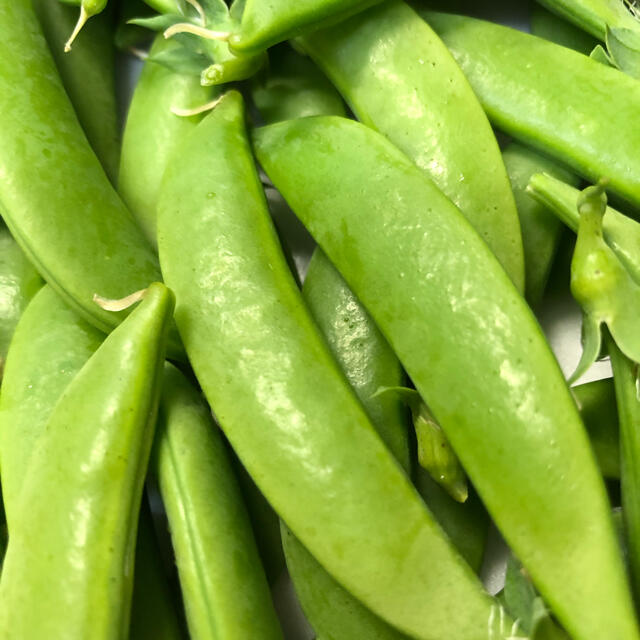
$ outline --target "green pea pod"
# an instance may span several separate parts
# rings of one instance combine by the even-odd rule
[[[618,418],[614,386],[611,379],[596,381],[573,387],[572,391],[590,437],[591,444],[602,473],[605,478],[620,479],[620,456]]]
[[[603,217],[607,207],[607,199],[603,184],[584,189],[578,198],[577,206],[580,216],[577,240],[571,266],[571,292],[583,310],[583,354],[570,382],[581,377],[599,356],[601,348],[601,325],[606,324],[620,350],[634,362],[640,362],[640,335],[637,330],[637,320],[640,309],[640,285],[633,278],[603,238]]]
[[[474,640],[490,626],[498,606],[482,589],[478,581],[440,531],[407,478],[374,429],[306,309],[282,252],[270,219],[244,128],[242,98],[232,91],[189,136],[166,170],[159,202],[159,244],[162,267],[167,282],[177,293],[176,319],[195,372],[228,440],[264,495],[302,543],[335,578],[373,611],[408,634],[427,640],[443,637]]]
[[[178,567],[189,631],[193,638],[239,639],[256,638],[282,638],[245,507],[222,440],[205,402],[176,368],[166,364],[153,467],[166,510]]]
[[[113,313],[99,307],[92,301],[95,294],[114,299],[121,298],[160,278],[157,260],[128,211],[109,183],[100,164],[88,144],[60,80],[28,0],[0,2],[0,19],[4,35],[0,42],[0,109],[4,123],[0,129],[0,172],[4,177],[0,182],[0,211],[11,232],[29,259],[48,283],[82,316],[102,331],[110,331],[122,320],[126,312]],[[173,337],[170,345],[172,354],[180,355],[177,337]]]
[[[637,462],[640,457],[640,401],[637,390],[638,364],[626,358],[614,341],[607,335],[606,343],[610,357],[614,378],[615,391],[620,419],[621,485],[622,509],[626,542],[626,549],[632,581],[636,598],[640,595],[640,467]]]
[[[541,171],[546,172],[577,186],[579,180],[551,159],[517,143],[510,143],[503,153],[503,158],[511,183],[519,215],[522,232],[525,260],[525,292],[527,300],[533,307],[539,303],[544,292],[552,265],[562,233],[562,225],[543,205],[531,198],[527,191],[527,186],[532,175]]]
[[[7,228],[0,224],[0,379],[1,379],[10,343],[19,320],[28,303],[42,286],[43,282],[38,273],[28,260],[11,235]]]
[[[272,2],[263,2],[259,0],[245,0],[239,31],[228,38],[233,51],[245,53],[253,53],[264,50],[273,45],[324,25],[338,22],[382,1],[380,0],[299,0],[295,3],[284,0],[276,0]]]
[[[191,116],[177,115],[196,111],[212,99],[211,90],[200,85],[197,77],[176,73],[157,63],[147,59],[135,89],[127,118],[123,140],[118,191],[131,210],[150,243],[156,246],[156,204],[162,175],[170,155],[183,138],[194,128],[201,118],[197,113]],[[163,51],[172,46],[160,34],[155,40],[151,50],[151,54]]]
[[[524,290],[524,259],[517,210],[497,143],[488,121],[464,76],[442,42],[424,21],[403,2],[391,1],[328,29],[315,32],[302,38],[302,45],[339,90],[360,121],[382,133],[411,158],[460,209],[494,252],[518,288]],[[459,135],[460,122],[465,122],[465,135]]]
[[[327,79],[308,58],[297,53],[287,43],[275,48],[269,52],[269,71],[262,76],[257,76],[252,83],[252,98],[265,122],[272,123],[297,117],[304,117],[314,115],[345,115],[345,108],[341,98]]]
[[[10,520],[11,534],[0,582],[0,637],[9,639],[74,638],[115,638],[127,633],[133,573],[133,555],[139,507],[148,455],[151,447],[157,395],[164,357],[164,345],[173,307],[173,294],[160,283],[149,286],[140,305],[102,344],[61,395],[31,458],[24,484]]]
[[[549,11],[535,4],[531,9],[531,32],[535,35],[555,43],[575,50],[586,55],[590,53],[597,44],[597,40],[580,29],[563,19],[558,17]]]
[[[578,413],[556,361],[532,313],[481,239],[447,198],[408,159],[379,134],[355,122],[335,117],[316,117],[275,124],[255,131],[254,147],[263,168],[378,324],[444,431],[501,532],[527,568],[540,591],[566,629],[578,639],[638,638],[637,624],[613,530],[606,493]]]
[[[107,13],[92,21],[76,41],[73,51],[66,54],[62,51],[64,42],[73,24],[76,10],[57,1],[47,0],[31,0],[66,91],[73,105],[83,129],[111,182],[115,184],[117,177],[120,147],[115,90],[114,56],[112,17]]]
[[[510,28],[466,17],[424,12],[424,16],[448,46],[464,72],[493,124],[515,138],[550,155],[588,179],[596,181],[605,175],[610,178],[609,189],[635,206],[640,205],[640,158],[637,153],[640,139],[635,129],[629,129],[627,123],[633,121],[640,105],[640,83],[618,71],[571,50]]]

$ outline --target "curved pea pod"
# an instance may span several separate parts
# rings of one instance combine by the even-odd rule
[[[522,232],[525,262],[525,297],[533,307],[540,302],[544,292],[563,228],[559,221],[542,205],[531,197],[527,191],[529,180],[533,174],[543,171],[577,185],[579,181],[553,160],[517,143],[510,143],[503,153],[503,158],[511,183],[518,211]]]
[[[576,386],[571,389],[588,432],[591,443],[602,474],[605,478],[620,479],[620,457],[618,415],[614,386],[612,379],[604,379]]]
[[[126,312],[115,313],[104,310],[92,302],[95,294],[117,300],[160,279],[157,259],[126,208],[111,186],[81,129],[69,100],[65,93],[29,2],[20,1],[0,3],[0,19],[5,35],[0,42],[0,111],[4,115],[0,132],[0,209],[4,219],[17,242],[46,281],[84,318],[102,331],[110,331],[125,317]],[[171,351],[177,355],[180,351],[176,337],[171,337]]]
[[[447,45],[460,65],[493,124],[515,138],[550,155],[588,179],[596,181],[602,176],[609,176],[609,189],[635,206],[640,205],[640,159],[637,153],[640,142],[638,132],[626,124],[634,120],[640,106],[640,83],[617,70],[571,50],[510,28],[470,18],[429,12],[422,13]]]
[[[612,208],[607,206],[602,223],[604,239],[635,281],[640,284],[640,223]],[[548,174],[536,174],[531,177],[527,190],[531,196],[547,207],[567,226],[573,231],[577,233],[580,218],[576,204],[581,191]]]
[[[484,243],[452,203],[405,156],[379,134],[355,122],[335,117],[314,117],[268,126],[254,132],[254,148],[261,165],[375,320],[439,422],[491,515],[563,625],[578,639],[639,637],[629,591],[614,535],[606,493],[578,413],[556,361],[532,313]]]
[[[315,29],[327,24],[338,22],[373,5],[377,4],[382,0],[299,0],[295,3],[284,0],[276,0],[272,2],[263,2],[259,0],[247,0],[244,5],[239,29],[228,39],[233,51],[245,53],[255,53],[308,31]]]
[[[202,121],[173,158],[165,174],[159,204],[159,247],[165,281],[177,292],[176,320],[195,372],[227,438],[264,495],[303,544],[334,577],[374,612],[417,638],[428,640],[444,637],[472,640],[485,633],[498,605],[487,594],[431,518],[411,484],[374,429],[309,314],[282,252],[269,215],[244,128],[242,98],[231,91],[211,114]]]
[[[115,59],[113,42],[112,17],[108,12],[92,21],[78,38],[72,51],[65,54],[63,50],[64,43],[73,26],[76,10],[57,1],[45,0],[33,0],[33,6],[66,91],[73,105],[88,140],[112,183],[116,183],[120,150],[118,114],[115,93]]]
[[[150,243],[156,246],[156,205],[161,179],[169,157],[180,142],[196,125],[202,116],[196,113],[190,116],[180,115],[194,111],[211,101],[212,95],[211,89],[201,86],[197,77],[174,72],[159,63],[147,59],[135,89],[128,113],[123,139],[118,191],[131,210]],[[155,40],[150,54],[166,51],[174,43],[167,43],[160,34]]]
[[[585,189],[581,193],[576,206],[580,214],[577,240],[571,266],[571,292],[583,310],[583,352],[581,360],[570,380],[574,380],[582,376],[598,357],[601,349],[601,327],[606,324],[620,350],[634,362],[640,362],[640,336],[638,332],[637,318],[640,311],[640,285],[633,278],[603,238],[603,217],[607,208],[607,199],[603,184]]]
[[[0,638],[115,638],[128,631],[137,520],[148,455],[151,447],[159,382],[164,358],[164,345],[173,307],[173,295],[163,284],[152,284],[147,290],[141,303],[118,329],[108,337],[60,396],[29,463],[24,483],[11,518],[11,534],[0,582]]]
[[[1,379],[10,343],[19,320],[28,303],[42,286],[43,282],[37,271],[26,258],[6,227],[0,224],[0,377]]]
[[[268,71],[264,74],[256,76],[252,84],[251,93],[254,102],[265,122],[272,123],[293,118],[314,115],[345,115],[345,104],[324,74],[320,72],[316,65],[305,56],[299,54],[287,43],[270,50]]]
[[[531,32],[535,35],[555,43],[575,50],[588,56],[597,44],[597,40],[577,27],[538,5],[531,6]]]
[[[302,46],[323,70],[338,89],[360,121],[383,134],[412,159],[459,208],[494,252],[519,289],[524,289],[524,260],[518,213],[497,142],[486,116],[462,72],[440,39],[420,17],[403,2],[392,0],[333,27],[307,35],[302,40]],[[464,122],[464,136],[459,133]]]
[[[217,639],[280,638],[281,634],[265,576],[258,554],[248,516],[221,437],[205,402],[176,368],[166,364],[153,466],[167,514],[176,558],[189,630],[192,637]]]

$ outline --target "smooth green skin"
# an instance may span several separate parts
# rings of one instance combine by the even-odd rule
[[[303,544],[336,579],[378,615],[417,638],[428,640],[444,637],[475,640],[486,628],[495,604],[431,518],[413,487],[374,429],[307,310],[281,250],[266,204],[244,129],[241,95],[231,91],[212,113],[191,133],[167,169],[159,202],[159,249],[165,280],[177,293],[176,319],[193,368],[225,434],[261,491]]]
[[[5,226],[0,224],[0,379],[3,370],[12,337],[19,320],[28,303],[42,286],[43,282],[38,273],[28,260]]]
[[[47,282],[79,313],[92,324],[103,331],[110,331],[126,316],[126,312],[114,313],[103,310],[93,302],[94,293],[109,298],[119,299],[160,279],[157,259],[126,208],[111,186],[99,162],[89,146],[60,80],[48,49],[28,0],[0,2],[0,19],[4,35],[0,42],[0,112],[4,115],[0,131],[0,212],[19,245]],[[173,338],[172,351],[180,352]]]
[[[615,392],[619,415],[620,435],[622,512],[626,536],[628,562],[636,601],[640,596],[640,402],[637,391],[638,364],[631,361],[621,352],[608,334],[605,340],[610,357],[614,378]]]
[[[130,640],[180,640],[184,637],[181,630],[174,600],[165,575],[157,539],[155,534],[152,515],[147,502],[143,495],[138,524],[138,535],[136,545],[135,569],[129,635]]]
[[[333,27],[304,37],[301,44],[339,90],[360,121],[383,134],[414,161],[459,208],[495,253],[519,289],[524,290],[524,259],[518,214],[498,145],[487,118],[460,69],[438,37],[414,11],[402,2],[392,0]]]
[[[249,638],[269,639],[282,637],[246,509],[221,436],[202,397],[174,366],[167,364],[165,368],[153,465],[167,514],[178,569],[190,636],[195,639],[242,640]]]
[[[373,317],[446,434],[489,512],[562,623],[578,640],[639,637],[625,575],[613,530],[606,492],[575,405],[557,363],[531,311],[486,246],[448,199],[404,156],[382,136],[358,123],[335,117],[317,117],[277,124],[255,131],[254,148],[262,167]]]
[[[289,0],[246,0],[238,33],[233,34],[229,40],[232,50],[238,53],[255,53],[266,49],[278,43],[329,24],[337,23],[378,3],[382,0],[297,0],[293,3]]]
[[[638,22],[631,14],[622,0],[537,0],[541,4],[554,13],[581,28],[600,40],[605,41],[606,29],[607,25],[613,27],[626,28],[634,30],[638,30]]]
[[[640,223],[608,206],[603,219],[603,237],[634,280],[640,284]],[[579,216],[576,204],[580,191],[553,177],[545,174],[535,174],[529,181],[528,191],[534,198],[547,207],[567,226],[573,231],[577,233],[579,222]]]
[[[151,244],[156,247],[156,204],[162,176],[170,156],[181,141],[201,121],[202,116],[180,117],[171,112],[171,107],[186,108],[197,107],[208,102],[212,96],[211,90],[201,86],[198,77],[173,72],[161,64],[147,61],[144,66],[132,98],[128,113],[123,139],[118,189],[119,193],[134,215],[140,227]],[[170,45],[160,33],[155,40],[150,54],[158,53]]]
[[[575,50],[588,56],[598,44],[597,40],[580,29],[562,19],[545,9],[537,5],[531,6],[531,32],[535,35],[555,43]]]
[[[531,197],[526,191],[530,179],[533,174],[543,171],[577,186],[579,180],[554,161],[517,143],[510,143],[503,153],[503,160],[509,176],[518,211],[522,232],[525,261],[525,297],[532,306],[537,305],[542,298],[563,229],[562,224],[542,205]]]
[[[410,638],[389,625],[372,613],[329,575],[282,522],[281,533],[289,572],[304,611],[318,637],[328,640],[352,640],[356,638],[371,640],[406,640]]]
[[[142,302],[119,328],[111,333],[63,392],[30,459],[25,482],[11,518],[11,534],[0,582],[0,637],[26,640],[48,638],[121,638],[128,631],[136,531],[146,466],[151,446],[166,337],[173,308],[173,295],[163,284],[151,284]]]
[[[612,379],[604,379],[576,386],[571,389],[590,437],[590,441],[602,473],[605,478],[620,479],[620,456],[618,414],[614,387]]]
[[[265,122],[272,123],[289,119],[314,115],[346,115],[344,102],[325,76],[310,59],[295,52],[289,44],[282,44],[269,52],[269,69],[263,76],[258,76],[252,84],[251,93],[253,101]]]
[[[493,124],[519,140],[550,155],[590,180],[596,181],[604,175],[610,179],[608,189],[635,205],[640,205],[640,132],[626,125],[635,119],[640,105],[640,82],[616,70],[571,50],[510,28],[466,17],[422,12],[447,45],[462,68]]]
[[[81,125],[93,150],[100,160],[111,182],[116,183],[120,151],[120,138],[115,89],[114,54],[112,17],[108,12],[90,21],[79,35],[70,52],[64,53],[64,45],[76,22],[77,10],[52,0],[31,0],[66,91],[74,107]]]

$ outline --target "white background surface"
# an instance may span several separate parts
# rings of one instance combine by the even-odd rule
[[[536,313],[567,378],[573,371],[580,357],[580,313],[568,290],[568,261],[563,265],[556,264],[545,299]],[[286,640],[311,640],[314,636],[301,611],[295,597],[290,580],[285,574],[276,584],[273,591],[277,609],[282,621]],[[475,15],[523,29],[528,30],[529,3],[525,0],[496,0],[485,2],[468,2]],[[304,231],[273,189],[266,189],[280,227],[285,226],[289,231],[288,236],[293,249],[297,266],[304,272],[312,246]],[[504,581],[504,563],[506,556],[506,549],[495,529],[490,535],[485,561],[481,575],[490,592],[495,593],[501,589]],[[120,103],[124,114],[142,64],[130,56],[120,56],[118,85],[121,99]],[[605,360],[595,364],[580,382],[609,377],[611,373],[609,362]],[[566,241],[560,249],[566,254],[571,248]]]

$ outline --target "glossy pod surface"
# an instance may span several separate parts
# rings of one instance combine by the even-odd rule
[[[469,84],[443,43],[428,25],[405,3],[394,0],[371,9],[333,27],[310,34],[302,39],[302,45],[337,87],[360,121],[382,133],[411,158],[459,208],[494,252],[519,289],[524,289],[524,259],[517,211],[498,145],[489,123]]]
[[[190,109],[204,105],[212,97],[210,88],[202,87],[196,76],[177,73],[158,63],[147,59],[135,89],[128,113],[123,139],[118,191],[130,209],[150,243],[156,247],[156,204],[162,176],[169,158],[182,139],[196,126],[202,116],[181,117],[172,112],[172,108]],[[172,45],[160,34],[156,38],[150,55],[162,51]]]
[[[155,284],[148,289],[144,299],[123,325],[108,337],[64,391],[29,462],[27,475],[10,523],[11,535],[0,583],[0,637],[8,639],[39,640],[43,638],[119,638],[128,630],[133,570],[133,554],[143,482],[152,439],[159,378],[164,357],[164,345],[173,307],[173,296],[163,285]]]
[[[635,121],[640,111],[640,83],[619,71],[571,50],[510,28],[471,18],[424,12],[425,17],[447,45],[464,72],[493,124],[514,137],[551,155],[588,179],[596,181],[602,177],[610,178],[609,189],[634,205],[640,205],[640,130],[627,127],[626,123]]]
[[[194,638],[214,638],[218,640],[257,638],[268,640],[282,637],[246,510],[220,434],[203,399],[176,368],[166,364],[154,455],[153,468],[167,513],[190,634]]]
[[[352,121],[330,117],[304,119],[257,129],[253,144],[261,165],[377,322],[446,433],[480,495],[504,535],[563,624],[579,639],[638,638],[638,631],[610,517],[608,501],[582,423],[557,364],[531,312],[486,247],[458,211],[412,163],[380,135]]]
[[[231,36],[230,41],[231,47],[240,53],[250,53],[266,49],[275,44],[291,38],[306,30],[311,30],[329,22],[336,22],[380,2],[382,0],[299,0],[292,2],[285,0],[247,0],[243,9],[241,25],[238,33]]]
[[[106,312],[93,302],[94,293],[112,299],[122,298],[160,278],[157,260],[129,213],[113,189],[86,139],[64,90],[28,0],[0,3],[0,19],[4,35],[0,42],[0,76],[4,89],[0,95],[0,111],[4,115],[0,133],[0,210],[10,230],[25,253],[45,279],[76,311],[101,330],[110,331],[126,314]]]
[[[89,21],[76,40],[71,52],[64,53],[64,44],[77,21],[77,9],[51,0],[31,0],[63,83],[89,142],[112,183],[116,183],[120,151],[119,128],[115,90],[115,55],[112,29],[113,16],[107,12]]]
[[[191,134],[165,173],[159,208],[159,245],[164,277],[177,294],[176,319],[192,365],[219,422],[240,459],[271,504],[323,566],[377,614],[423,640],[454,636],[462,640],[474,640],[485,631],[495,605],[434,523],[407,478],[372,427],[361,405],[329,352],[305,306],[283,256],[269,216],[244,129],[242,103],[239,94],[232,92]]]

